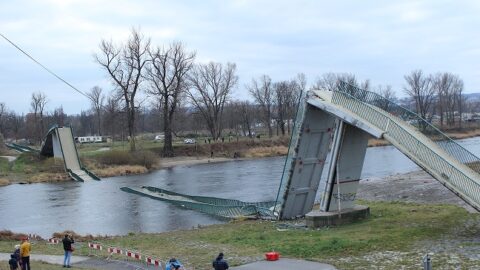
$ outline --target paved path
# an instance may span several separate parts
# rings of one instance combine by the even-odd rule
[[[312,270],[336,270],[336,268],[331,265],[316,262],[294,259],[281,258],[279,261],[260,261],[243,265],[241,266],[230,268],[233,270],[256,270],[260,269],[265,270],[289,270],[293,269]],[[112,260],[108,260],[83,256],[77,256],[73,255],[71,259],[71,264],[78,267],[85,267],[103,270],[126,270],[149,269],[158,269],[153,267],[147,267],[143,264],[139,264],[131,262]],[[31,254],[31,261],[41,261],[52,264],[61,265],[63,264],[63,255],[51,255]],[[10,258],[10,253],[0,253],[0,261],[8,261]]]
[[[156,269],[147,267],[143,264],[137,264],[132,262],[128,262],[113,260],[106,260],[98,258],[82,256],[77,256],[73,255],[71,259],[71,263],[73,266],[84,267],[92,268],[102,270],[123,270],[152,269]],[[31,254],[31,261],[40,261],[52,264],[63,265],[63,255],[51,255]],[[0,253],[0,261],[7,261],[11,258],[9,253]]]
[[[336,270],[336,268],[331,265],[316,262],[294,259],[282,258],[277,261],[260,261],[231,268],[233,270],[256,270],[260,269],[265,270],[290,270],[294,269],[311,270]]]
[[[64,256],[62,255],[49,255],[31,254],[30,260],[35,261],[41,261],[52,264],[62,265]],[[72,264],[76,264],[83,261],[89,260],[89,257],[77,256],[72,256],[71,261]],[[0,260],[7,261],[11,258],[9,253],[0,253]]]
[[[11,162],[17,159],[17,157],[15,156],[0,156],[0,158],[5,158],[9,161],[7,162]]]

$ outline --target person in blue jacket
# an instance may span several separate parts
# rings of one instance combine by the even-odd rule
[[[183,266],[177,259],[173,258],[172,257],[166,265],[166,269],[164,270],[183,270]]]

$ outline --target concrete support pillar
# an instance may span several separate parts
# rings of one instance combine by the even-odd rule
[[[335,136],[332,155],[329,172],[327,177],[328,181],[326,186],[325,195],[322,201],[321,208],[322,211],[331,212],[340,211],[354,208],[356,196],[364,161],[368,140],[370,136],[363,130],[340,121]]]

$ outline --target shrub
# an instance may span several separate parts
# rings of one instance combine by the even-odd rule
[[[154,152],[148,151],[142,151],[130,152],[118,150],[113,150],[111,151],[107,151],[97,156],[96,159],[101,163],[107,165],[137,165],[144,166],[148,169],[152,168],[156,164],[158,163],[158,156],[153,153]]]

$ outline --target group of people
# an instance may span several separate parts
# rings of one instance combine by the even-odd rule
[[[30,265],[30,259],[31,245],[29,241],[28,242],[28,237],[23,237],[21,245],[15,245],[15,251],[11,254],[11,258],[9,261],[10,270],[31,270]],[[73,244],[75,243],[72,235],[66,234],[62,240],[64,252],[64,258],[63,267],[67,268],[71,268],[70,262],[72,254],[74,250]],[[229,267],[228,263],[224,259],[224,253],[219,253],[215,260],[212,263],[212,267],[216,270],[227,270]],[[166,270],[184,270],[183,266],[180,261],[174,258],[171,258],[166,265]]]
[[[16,270],[20,268],[20,269],[25,270],[30,270],[30,259],[31,245],[28,240],[28,237],[24,237],[23,239],[22,237],[22,243],[20,244],[15,245],[15,249],[13,253],[12,252],[11,257],[9,261],[10,270]]]
[[[9,262],[10,270],[15,270],[19,269],[24,270],[31,270],[30,265],[30,259],[31,245],[29,241],[28,242],[28,237],[23,237],[21,245],[15,245],[15,249],[11,256]],[[71,256],[74,249],[73,245],[74,241],[71,235],[66,234],[62,241],[64,250],[65,251],[63,267],[69,268],[71,267],[70,262]]]
[[[223,259],[224,255],[223,253],[219,253],[219,254],[216,258],[212,263],[212,267],[216,270],[227,270],[229,267],[228,263]],[[167,262],[165,270],[184,270],[183,266],[180,262],[180,261],[175,258],[172,258]]]

